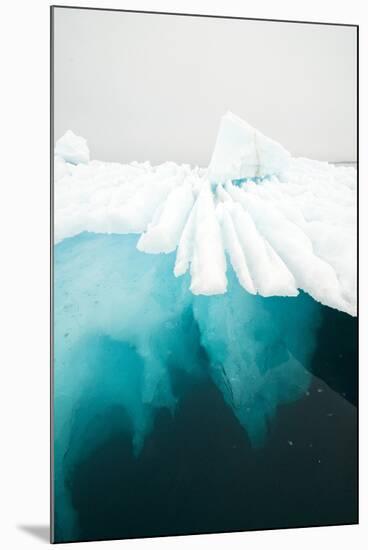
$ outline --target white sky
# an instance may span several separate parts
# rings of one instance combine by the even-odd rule
[[[68,128],[88,139],[92,158],[124,162],[148,160],[154,163],[170,160],[206,166],[209,161],[221,115],[229,109],[266,134],[282,143],[293,155],[333,161],[356,161],[356,28],[348,27],[160,15],[55,8],[55,138],[60,137]]]

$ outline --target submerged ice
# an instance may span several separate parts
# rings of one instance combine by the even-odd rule
[[[192,382],[209,378],[218,388],[254,447],[264,444],[278,406],[299,398],[309,388],[311,363],[322,304],[356,315],[355,235],[356,171],[306,159],[294,159],[280,146],[230,113],[223,118],[209,169],[202,169],[168,162],[154,168],[149,162],[125,164],[90,161],[88,148],[84,139],[69,132],[56,143],[54,170],[55,188],[55,239],[54,270],[55,323],[54,364],[55,496],[57,502],[56,523],[64,528],[62,538],[68,539],[75,525],[68,487],[68,472],[111,432],[107,425],[98,433],[91,432],[91,419],[109,408],[119,407],[123,428],[131,434],[134,452],[139,455],[159,409],[165,408],[174,415],[180,401],[180,393],[174,391],[173,380],[177,372],[185,373]]]
[[[55,251],[55,363],[54,371],[55,449],[55,495],[58,503],[57,524],[65,526],[64,537],[68,539],[68,529],[74,530],[73,508],[68,491],[68,476],[77,461],[81,461],[98,445],[110,436],[110,427],[104,425],[99,432],[91,431],[91,421],[109,409],[117,406],[122,412],[121,421],[124,429],[131,434],[135,453],[139,454],[159,408],[167,408],[174,416],[181,394],[173,391],[175,372],[185,372],[194,385],[199,380],[210,378],[223,394],[225,400],[243,427],[253,446],[258,446],[264,443],[270,423],[279,405],[299,398],[308,388],[310,380],[309,362],[314,349],[315,333],[319,323],[319,305],[305,294],[292,298],[264,298],[244,292],[232,270],[228,274],[228,288],[225,294],[214,296],[195,295],[188,289],[189,275],[177,278],[172,276],[176,254],[147,255],[137,251],[137,236],[93,234],[84,232],[58,244]]]

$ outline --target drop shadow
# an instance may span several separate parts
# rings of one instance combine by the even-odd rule
[[[17,528],[18,529],[32,536],[45,543],[50,543],[50,529],[48,525],[18,525]]]

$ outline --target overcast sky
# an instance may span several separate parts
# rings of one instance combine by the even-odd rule
[[[206,166],[209,161],[221,115],[229,109],[266,134],[282,143],[293,155],[333,161],[354,161],[356,157],[356,28],[350,27],[162,15],[56,8],[54,12],[55,60],[55,139],[69,129],[87,138],[92,158],[124,162],[149,160],[154,163],[170,160]]]

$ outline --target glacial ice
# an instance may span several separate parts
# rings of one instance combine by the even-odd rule
[[[223,118],[209,168],[203,169],[168,162],[152,167],[149,162],[125,164],[87,161],[79,138],[68,132],[57,142],[55,166],[55,243],[84,231],[99,233],[140,234],[137,246],[141,252],[153,254],[177,252],[173,271],[175,276],[181,276],[189,270],[191,277],[190,289],[194,294],[213,295],[225,293],[227,288],[227,270],[232,265],[240,284],[246,292],[263,296],[296,296],[301,289],[321,303],[356,316],[356,169],[300,158],[292,158],[282,147],[228,112]]]
[[[139,455],[159,408],[167,408],[174,416],[180,397],[173,391],[173,377],[178,371],[187,373],[192,381],[210,378],[220,391],[254,446],[263,444],[278,406],[298,399],[308,389],[311,375],[309,369],[323,304],[356,315],[356,170],[289,156],[285,150],[229,113],[223,118],[209,170],[167,162],[156,167],[147,162],[125,164],[90,161],[86,141],[69,132],[58,141],[55,150],[54,359],[55,501],[57,523],[63,531],[58,537],[67,541],[74,537],[75,518],[68,488],[68,472],[104,438],[109,438],[110,427],[105,425],[99,434],[91,432],[91,418],[114,406],[125,411],[120,420],[132,437],[134,452]]]
[[[215,146],[209,166],[208,175],[210,181],[223,183],[229,180],[238,180],[255,178],[260,179],[275,175],[282,178],[289,165],[290,153],[283,148],[280,144],[265,136],[233,113],[227,112],[222,118]]]
[[[89,161],[90,155],[86,140],[82,137],[75,134],[69,129],[55,144],[55,156],[60,158],[69,163],[76,165],[80,163],[88,163]],[[58,163],[59,168],[61,163]]]

